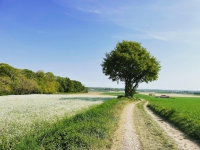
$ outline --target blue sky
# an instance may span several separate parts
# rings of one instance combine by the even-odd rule
[[[18,68],[26,68],[35,71],[42,70],[46,72],[50,71],[59,76],[68,77],[71,79],[81,81],[85,86],[108,87],[124,87],[123,83],[118,84],[109,80],[102,72],[101,64],[106,52],[110,52],[119,41],[126,40],[138,41],[153,55],[161,62],[162,69],[158,80],[148,84],[141,84],[138,88],[157,89],[194,90],[200,90],[200,7],[200,0],[167,0],[117,0],[113,1],[103,0],[10,0],[0,0],[0,62],[7,63]]]

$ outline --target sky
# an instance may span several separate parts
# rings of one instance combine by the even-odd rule
[[[106,53],[112,51],[115,47],[117,43],[123,40],[127,40],[140,42],[149,52],[159,60],[162,67],[159,76],[158,80],[147,84],[143,83],[139,85],[139,89],[156,89],[179,90],[200,90],[200,0],[167,0],[117,0],[113,1],[103,0],[0,0],[0,63],[6,63],[14,67],[24,69],[29,69],[35,71],[42,70],[45,72],[52,72],[57,76],[68,77],[73,80],[81,81],[86,87],[112,87],[119,88],[124,87],[124,83],[111,82],[108,77],[103,74],[101,64]]]

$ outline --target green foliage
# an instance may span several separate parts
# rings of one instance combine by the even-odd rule
[[[142,96],[140,95],[138,96],[147,100],[151,100],[149,102],[149,107],[157,113],[174,124],[175,125],[181,130],[187,134],[185,135],[187,135],[196,139],[200,142],[200,98],[189,98],[184,97],[180,98],[179,97],[166,99],[150,97],[148,96]]]
[[[122,95],[118,95],[117,98],[124,98],[126,96]]]
[[[149,96],[156,96],[154,94],[150,93],[149,92]]]
[[[22,141],[18,143],[12,148],[21,150],[26,149],[44,149],[49,150],[58,149],[62,150],[67,149],[103,149],[110,148],[112,143],[112,136],[115,130],[116,130],[116,126],[118,122],[118,116],[122,109],[121,109],[125,103],[124,101],[120,101],[117,99],[113,99],[115,100],[110,100],[98,106],[92,107],[88,111],[78,114],[71,118],[66,118],[52,126],[46,127],[50,129],[42,134],[33,136],[29,135]]]
[[[23,69],[22,71],[24,75],[25,75],[27,79],[34,79],[36,77],[36,73],[32,71],[27,69]]]
[[[117,44],[114,50],[109,53],[106,53],[106,57],[103,59],[103,63],[101,64],[103,71],[103,73],[106,75],[110,77],[108,78],[113,80],[111,81],[115,81],[119,82],[120,81],[125,82],[125,96],[130,96],[132,97],[137,88],[139,84],[140,83],[145,82],[147,83],[156,80],[158,77],[158,71],[159,73],[161,67],[159,63],[155,57],[151,56],[149,52],[144,48],[142,47],[140,43],[131,41],[123,41],[118,43]]]
[[[0,79],[0,95],[7,95],[11,93],[11,85],[10,87],[11,81],[9,77],[2,76]]]
[[[83,86],[81,82],[74,80],[70,80],[69,78],[57,77],[56,78],[56,79],[58,83],[58,92],[83,92],[87,93],[88,92],[87,88]]]
[[[42,93],[51,94],[56,93],[57,89],[57,83],[56,78],[53,73],[49,72],[45,73],[43,71],[40,71],[36,72],[36,74],[38,83],[40,86],[40,93]]]
[[[37,93],[38,91],[38,87],[37,83],[33,79],[29,78],[26,77],[26,72],[23,70],[14,68],[7,64],[1,63],[0,66],[0,83],[3,90],[0,90],[0,95],[17,94],[26,94]]]
[[[88,93],[88,88],[84,86],[83,93]]]
[[[74,92],[77,92],[85,90],[84,89],[84,87],[81,83],[81,82],[74,80],[73,79],[74,87]]]
[[[18,95],[25,94],[38,94],[36,93],[45,94],[52,94],[58,92],[83,92],[83,91],[87,92],[87,89],[80,83],[82,82],[70,80],[69,78],[55,77],[53,73],[49,72],[46,73],[40,70],[36,72],[36,73],[30,70],[26,69],[18,69],[11,66],[7,64],[1,63],[0,66],[0,95],[5,95],[14,94]]]

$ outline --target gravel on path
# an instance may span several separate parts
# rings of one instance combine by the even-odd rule
[[[119,126],[118,130],[116,131],[115,138],[113,144],[112,150],[141,150],[140,141],[139,143],[138,137],[136,133],[135,126],[134,127],[133,112],[134,108],[136,103],[134,102],[135,103],[130,103],[124,107],[122,114],[121,114]]]

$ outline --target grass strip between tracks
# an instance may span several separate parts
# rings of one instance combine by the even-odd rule
[[[173,141],[173,140],[169,138],[153,119],[147,113],[144,108],[146,101],[141,101],[143,102],[138,103],[135,108],[134,110],[134,114],[133,114],[136,130],[140,138],[140,142],[143,150],[161,149],[164,150],[175,150],[177,149],[176,145]]]

